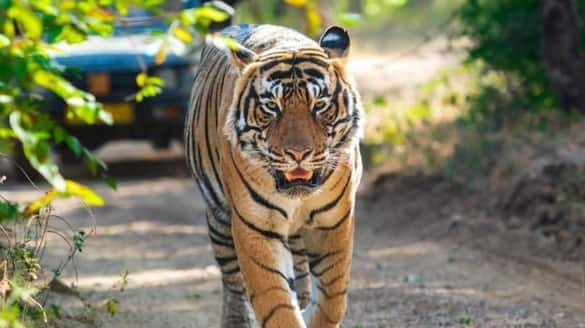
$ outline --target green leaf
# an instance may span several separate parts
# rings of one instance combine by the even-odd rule
[[[31,3],[34,7],[34,8],[38,10],[44,14],[51,16],[56,16],[58,13],[58,9],[52,5],[50,1],[31,1]]]
[[[228,20],[233,14],[217,8],[209,4],[203,6],[198,8],[183,10],[180,15],[179,19],[184,26],[195,26],[200,32],[205,33],[207,32],[207,29],[212,22],[223,22]]]
[[[309,35],[316,36],[321,29],[322,23],[322,19],[320,14],[317,9],[316,5],[312,3],[308,3],[305,8],[305,14],[307,26],[307,31]]]
[[[97,176],[98,172],[98,167],[99,165],[97,160],[89,150],[85,149],[83,151],[83,156],[85,164],[87,168],[93,176]]]
[[[173,29],[173,35],[184,43],[188,44],[192,42],[193,38],[190,32],[186,29],[180,26],[178,26]]]
[[[86,239],[86,232],[82,230],[78,230],[73,237],[74,242],[75,250],[79,252],[82,252]]]
[[[0,48],[3,48],[8,46],[9,44],[10,46],[10,39],[6,36],[4,34],[0,34]]]
[[[362,18],[360,14],[358,13],[343,13],[339,15],[338,15],[337,19],[341,25],[342,25],[346,27],[354,27],[361,23],[362,22]]]
[[[27,205],[23,212],[25,216],[30,216],[36,214],[43,208],[47,206],[57,197],[67,198],[73,196],[80,198],[89,206],[104,206],[104,200],[99,195],[89,188],[76,182],[69,180],[65,180],[66,189],[61,192],[55,189],[51,189],[39,199]]]
[[[100,107],[98,114],[99,119],[104,123],[108,125],[113,125],[114,122],[113,119],[112,115],[108,112],[103,110],[104,109]]]
[[[76,157],[80,157],[82,155],[83,147],[80,142],[78,138],[74,137],[75,136],[67,135],[69,136],[65,137],[65,141],[68,147],[76,156]]]
[[[116,299],[112,298],[110,298],[106,303],[105,307],[106,307],[107,312],[112,316],[113,316],[118,313],[119,309],[119,303]]]
[[[47,206],[58,196],[58,192],[54,189],[52,189],[49,191],[39,199],[27,205],[23,212],[24,216],[29,216],[33,215],[37,213],[43,208]]]
[[[68,133],[61,127],[56,127],[53,132],[53,137],[55,141],[55,142],[59,144],[63,142],[68,135]]]
[[[49,145],[44,141],[39,139],[39,135],[27,130],[21,125],[23,116],[21,112],[15,111],[9,115],[9,122],[11,127],[18,139],[22,142],[24,153],[30,163],[53,187],[60,191],[65,191],[65,180],[61,175],[57,166],[52,161],[48,153],[49,151]]]
[[[13,221],[17,219],[18,217],[18,204],[16,203],[11,202],[7,201],[0,201],[0,222],[4,222]]]
[[[55,318],[60,319],[62,318],[61,313],[61,309],[58,305],[52,304],[51,303],[50,309],[51,313]]]
[[[149,85],[161,87],[164,86],[164,81],[162,78],[155,76],[151,77],[149,77],[146,84]]]
[[[28,9],[24,7],[13,6],[8,9],[7,13],[8,17],[12,18],[21,23],[24,28],[26,36],[34,40],[39,40],[41,36],[42,32],[42,24],[39,18],[33,12]]]
[[[6,10],[7,9],[12,5],[12,1],[10,0],[0,0],[0,9]]]
[[[113,189],[113,190],[117,190],[117,182],[113,177],[109,176],[104,176],[103,179],[109,187]]]
[[[129,11],[128,5],[130,4],[126,1],[116,1],[116,9],[120,15],[121,16],[127,16]]]
[[[78,183],[71,180],[66,180],[66,190],[64,194],[67,196],[74,196],[78,197],[84,201],[87,205],[92,206],[102,206],[105,204],[103,199],[98,194],[88,187]]]
[[[194,14],[196,20],[206,19],[210,20],[214,22],[223,22],[230,18],[230,14],[215,7],[211,5],[206,5],[199,8],[194,9],[195,13]]]
[[[83,42],[86,38],[86,34],[81,30],[74,25],[72,24],[68,24],[63,27],[60,33],[57,37],[56,41],[64,40],[69,43],[73,44]]]
[[[307,3],[307,0],[284,0],[284,2],[292,6],[300,7],[304,7]]]
[[[141,88],[145,86],[148,76],[146,73],[142,72],[136,76],[136,82],[139,87],[141,87]]]
[[[210,35],[206,38],[206,42],[213,44],[216,47],[222,49],[229,49],[235,51],[239,50],[242,46],[234,39],[230,37],[222,35]]]

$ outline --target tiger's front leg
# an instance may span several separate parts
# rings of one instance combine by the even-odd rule
[[[228,214],[217,210],[215,211],[208,209],[207,214],[207,220],[209,235],[216,260],[222,272],[223,302],[221,325],[222,328],[251,328],[256,327],[254,316],[248,304],[248,300],[245,293],[245,288],[237,260],[237,256],[233,239],[231,235],[231,226],[228,218]]]
[[[307,309],[302,312],[309,328],[338,328],[345,314],[347,303],[347,291],[349,282],[352,251],[353,245],[353,214],[347,213],[347,217],[342,217],[339,224],[307,231],[303,234],[309,258],[310,271],[312,275],[313,290],[311,303]]]
[[[232,218],[232,231],[238,256],[238,260],[250,302],[255,312],[256,320],[262,328],[306,328],[299,307],[295,291],[295,274],[293,268],[293,259],[284,237],[276,233],[259,228],[248,218],[235,211]]]

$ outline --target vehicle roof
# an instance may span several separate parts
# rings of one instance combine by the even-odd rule
[[[91,36],[85,41],[75,45],[63,44],[57,46],[58,52],[53,53],[53,58],[61,65],[75,68],[81,71],[140,71],[144,68],[156,66],[156,56],[163,42],[162,38],[154,38],[147,34],[131,34],[108,37]],[[161,65],[165,66],[187,64],[192,60],[187,46],[177,39],[172,37],[167,37],[167,56]]]

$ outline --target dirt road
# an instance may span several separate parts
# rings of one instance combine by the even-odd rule
[[[531,262],[523,238],[500,232],[494,220],[480,216],[463,221],[461,216],[465,214],[465,196],[438,179],[430,177],[390,177],[383,183],[365,190],[360,197],[348,313],[343,327],[585,327],[585,301],[577,263]],[[75,263],[80,275],[76,283],[90,308],[85,307],[77,298],[65,295],[55,296],[49,301],[64,305],[60,327],[121,327],[134,328],[187,327],[218,327],[220,315],[220,293],[219,272],[212,257],[205,226],[204,205],[191,180],[174,160],[169,160],[153,170],[179,173],[166,177],[147,177],[121,181],[118,191],[114,192],[94,182],[88,182],[106,197],[106,207],[93,210],[95,230]],[[88,232],[94,228],[93,220],[84,207],[72,200],[55,203],[55,212]],[[21,187],[14,187],[2,194],[12,199],[31,199],[36,193]],[[105,309],[105,303],[112,297],[119,301],[119,312],[111,317]],[[50,248],[47,259],[52,262],[64,254],[65,248]],[[126,269],[129,273],[127,287],[120,293],[120,275]],[[71,270],[65,273],[65,281],[74,282],[74,274]],[[131,161],[125,164],[130,168],[139,164]],[[55,238],[52,242],[63,245]]]
[[[365,185],[358,202],[357,227],[348,312],[342,327],[552,327],[585,328],[585,287],[582,263],[557,260],[549,254],[544,257],[540,250],[553,248],[549,241],[522,230],[510,232],[501,226],[499,218],[489,216],[489,205],[477,206],[477,201],[437,177],[411,176],[383,176],[375,184]],[[113,174],[123,176],[115,193],[97,182],[85,181],[105,196],[107,205],[90,213],[74,199],[54,203],[55,212],[80,229],[92,232],[82,252],[76,259],[78,278],[72,268],[63,274],[63,280],[77,285],[84,302],[66,293],[53,295],[49,302],[63,305],[57,327],[98,327],[147,328],[218,327],[220,318],[220,275],[213,259],[206,231],[203,202],[185,169],[178,147],[163,156],[151,154],[146,145],[126,144],[104,150],[100,156],[110,161]],[[423,57],[426,76],[409,82],[395,76],[413,78],[408,69],[415,64],[406,62],[386,66],[384,60],[366,58],[352,66],[363,83],[393,78],[398,83],[373,92],[392,93],[395,86],[420,83],[443,64]],[[43,193],[22,186],[4,186],[1,194],[9,199],[25,201],[37,198]],[[66,253],[66,245],[55,237],[46,257],[48,267],[56,266]],[[118,313],[112,316],[106,311],[106,302],[113,299],[118,303]],[[121,272],[129,271],[127,284],[121,293]],[[116,154],[133,154],[120,163]],[[377,72],[377,77],[363,72]]]

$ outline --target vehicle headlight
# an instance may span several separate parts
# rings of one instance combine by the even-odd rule
[[[170,68],[162,68],[164,69],[157,70],[154,74],[164,80],[165,84],[164,85],[165,88],[169,89],[173,89],[177,87],[178,85],[178,80],[177,73],[174,69]]]

